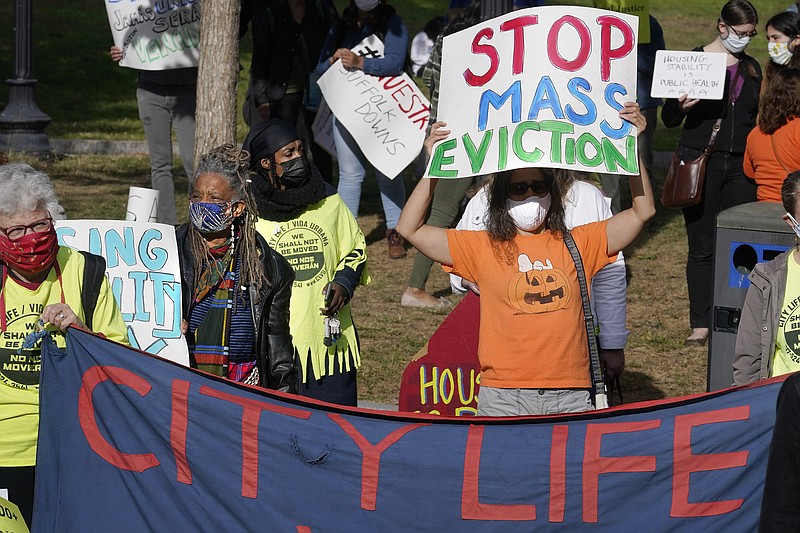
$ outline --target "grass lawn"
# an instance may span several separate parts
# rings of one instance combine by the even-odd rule
[[[37,103],[54,120],[48,131],[52,138],[144,139],[135,103],[136,73],[113,65],[106,53],[112,41],[101,2],[95,0],[34,0],[33,73],[38,78]],[[683,340],[688,333],[688,307],[684,276],[686,248],[681,212],[659,208],[657,216],[626,254],[632,273],[628,294],[628,321],[631,334],[627,349],[627,370],[621,379],[626,401],[662,398],[699,392],[705,389],[707,349],[683,347]],[[403,308],[398,304],[413,261],[413,248],[405,260],[387,260],[381,211],[374,179],[366,179],[359,223],[367,236],[373,284],[359,289],[352,304],[363,347],[364,361],[360,378],[360,398],[394,404],[403,368],[422,347],[447,313]],[[70,218],[124,218],[128,186],[149,186],[149,164],[144,155],[119,157],[99,156],[67,156],[35,164],[51,174]],[[723,2],[664,0],[652,3],[652,11],[664,28],[668,48],[686,50],[714,39],[716,17]],[[397,0],[393,2],[414,35],[427,20],[447,9],[445,0]],[[1,2],[0,7],[0,72],[11,77],[13,2]],[[789,4],[788,0],[756,1],[760,16],[759,35],[747,51],[763,62],[767,58],[763,22]],[[449,283],[442,271],[434,267],[428,288],[439,296],[449,292]],[[657,134],[656,149],[673,150],[678,132],[661,130]],[[178,175],[179,213],[185,213],[186,178]],[[249,66],[249,37],[242,44],[241,64]],[[6,107],[7,87],[0,83],[0,108]],[[654,176],[655,190],[660,191],[664,168]],[[240,76],[240,100],[246,86],[247,68]],[[409,192],[414,183],[410,171],[403,174]],[[240,118],[239,138],[246,132]]]

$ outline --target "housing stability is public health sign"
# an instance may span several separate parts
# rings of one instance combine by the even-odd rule
[[[435,146],[426,175],[442,178],[466,177],[531,166],[551,167],[634,175],[639,173],[635,127],[617,116],[624,102],[636,100],[638,17],[593,8],[554,6],[516,11],[444,37],[440,94],[447,96],[439,101],[438,117],[451,131],[451,137]]]

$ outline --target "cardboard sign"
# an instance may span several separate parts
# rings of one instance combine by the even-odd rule
[[[638,44],[647,44],[651,42],[649,17],[650,11],[650,4],[649,0],[594,0],[593,5],[595,8],[609,10],[626,14],[634,15],[639,18],[638,33]]]
[[[199,0],[105,0],[106,9],[114,43],[124,53],[119,66],[154,71],[197,66],[199,61],[200,21]]]
[[[723,98],[725,88],[726,66],[726,54],[722,53],[686,51],[674,51],[658,50],[656,54],[651,96],[655,98],[676,98],[684,94],[693,99],[719,100]]]
[[[431,177],[460,178],[531,166],[548,167],[635,175],[639,173],[635,127],[618,116],[623,103],[636,100],[637,58],[637,17],[591,8],[555,6],[519,10],[444,37],[441,84],[438,118],[452,131],[449,138],[435,146],[426,174]]]
[[[173,226],[163,224],[106,220],[65,220],[56,222],[59,244],[99,255],[106,259],[106,274],[128,329],[128,337],[132,346],[188,366],[189,358],[186,341],[180,330],[182,315],[181,280],[175,234]]]
[[[419,155],[425,136],[429,115],[429,101],[405,72],[397,76],[381,77],[369,75],[360,70],[347,70],[338,59],[319,79],[318,84],[337,121],[350,133],[365,156],[374,167],[389,178],[395,178]],[[352,49],[355,53],[369,57],[382,57],[384,44],[372,34]]]

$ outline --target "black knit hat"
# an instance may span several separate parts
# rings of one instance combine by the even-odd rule
[[[244,142],[242,148],[250,153],[250,166],[251,170],[258,168],[262,159],[272,156],[281,148],[301,138],[295,129],[288,123],[280,119],[272,118],[264,122],[258,124],[251,129]]]

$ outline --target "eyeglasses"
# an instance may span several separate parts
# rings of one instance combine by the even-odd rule
[[[747,38],[745,37],[753,38],[757,36],[758,35],[758,31],[754,29],[753,31],[749,32],[740,32],[731,26],[726,23],[724,23],[729,29],[731,31],[740,38]]]
[[[509,184],[507,190],[507,194],[514,196],[520,196],[525,194],[529,189],[536,195],[541,197],[547,194],[550,190],[550,186],[548,182],[543,180],[535,180],[531,182],[518,182]]]
[[[10,240],[15,241],[30,233],[39,233],[48,231],[52,228],[53,222],[51,217],[46,218],[35,221],[27,225],[19,225],[11,226],[6,228],[0,227],[0,229]]]

